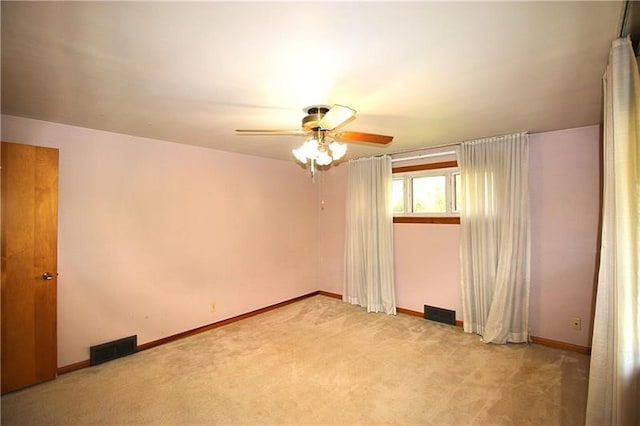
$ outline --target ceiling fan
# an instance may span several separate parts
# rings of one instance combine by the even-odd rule
[[[349,107],[337,104],[330,107],[327,105],[315,105],[304,108],[303,111],[307,114],[302,120],[301,129],[291,130],[257,130],[237,129],[236,132],[240,134],[263,135],[312,135],[316,132],[323,132],[325,136],[339,142],[353,142],[383,144],[387,144],[394,140],[392,136],[352,131],[340,131],[338,130],[355,118],[356,111]]]
[[[355,119],[356,111],[349,107],[337,104],[332,106],[324,105],[315,105],[304,108],[305,115],[302,120],[300,129],[290,130],[259,130],[237,129],[237,133],[243,135],[297,135],[311,137],[302,146],[292,151],[294,155],[301,163],[310,165],[312,175],[314,174],[316,165],[325,166],[342,157],[346,151],[346,146],[338,142],[346,142],[369,143],[386,145],[393,140],[393,136],[389,136],[362,132],[339,130],[345,125]]]

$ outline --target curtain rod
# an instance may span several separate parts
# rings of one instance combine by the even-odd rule
[[[434,157],[451,155],[456,154],[456,151],[442,151],[444,152],[434,153],[430,153],[400,158],[392,158],[391,162],[408,161],[418,159],[429,158]]]
[[[453,142],[455,143],[440,144],[440,145],[421,147],[423,148],[412,149],[401,151],[395,152],[388,155],[400,155],[413,153],[420,152],[427,150],[433,150],[437,149],[454,147],[458,146],[462,143],[460,142]]]
[[[392,156],[399,155],[407,154],[415,152],[419,152],[427,150],[433,150],[443,148],[455,147],[459,146],[463,143],[475,140],[496,138],[518,134],[537,134],[527,131],[523,131],[521,132],[503,134],[491,136],[470,140],[466,140],[462,142],[457,142],[439,145],[407,150],[388,154],[380,154],[372,156],[374,157],[380,157],[386,155]],[[411,157],[405,157],[403,158],[392,158],[392,162],[395,161],[401,161],[410,158],[415,159]],[[431,154],[423,154],[428,156],[445,155],[438,153],[433,153]],[[453,151],[451,152],[447,152],[447,154],[454,154],[457,152]],[[361,158],[369,158],[367,157],[358,157],[353,159],[355,160]],[[425,158],[427,157],[415,157],[417,158]]]

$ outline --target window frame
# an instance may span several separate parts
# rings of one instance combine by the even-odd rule
[[[445,174],[447,178],[446,190],[447,204],[447,213],[406,213],[398,214],[394,213],[393,223],[418,223],[441,224],[460,224],[460,211],[455,211],[455,175],[459,173],[457,160],[443,162],[397,167],[392,168],[392,175],[402,174],[405,182],[405,194],[404,202],[406,208],[408,202],[411,202],[410,195],[407,190],[407,183],[414,177]]]

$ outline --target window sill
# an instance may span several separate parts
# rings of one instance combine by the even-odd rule
[[[393,218],[393,223],[416,223],[439,224],[460,224],[460,217],[433,217],[411,216],[398,216]]]

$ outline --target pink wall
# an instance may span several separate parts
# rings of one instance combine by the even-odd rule
[[[589,329],[596,260],[599,210],[599,125],[581,128],[534,134],[530,136],[530,172],[532,244],[530,326],[532,335],[582,346],[590,346]],[[460,284],[459,225],[395,224],[394,230],[397,306],[422,312],[424,303],[455,310],[458,319],[463,320]],[[346,168],[343,164],[324,178],[322,192],[336,211],[320,214],[320,229],[334,229],[336,234],[322,240],[319,250],[323,257],[324,272],[319,278],[319,286],[323,290],[342,294],[343,281],[344,231],[344,207]],[[584,323],[581,331],[573,330],[570,325],[571,317],[580,317]]]
[[[533,335],[583,346],[590,346],[590,327],[598,245],[600,202],[600,126],[587,127],[530,135],[530,188],[532,244],[531,249],[531,301],[530,324]],[[570,323],[572,317],[582,318],[582,330],[571,329]]]
[[[60,148],[59,203],[58,364],[63,366],[89,358],[89,346],[137,333],[139,343],[148,342],[263,307],[317,290],[317,245],[308,243],[316,240],[316,188],[306,172],[289,161],[279,161],[9,116],[2,116],[2,140]]]
[[[397,290],[397,306],[422,313],[426,304],[456,311],[456,319],[462,320],[462,301],[460,281],[460,265],[459,256],[460,234],[459,225],[445,224],[394,224],[395,275]]]
[[[318,281],[319,289],[338,294],[343,294],[344,264],[344,238],[346,179],[346,167],[343,163],[320,173],[317,178],[318,188],[318,203],[320,207],[318,217]]]

